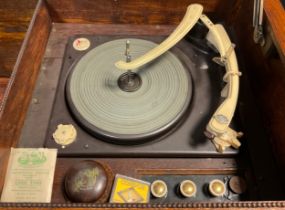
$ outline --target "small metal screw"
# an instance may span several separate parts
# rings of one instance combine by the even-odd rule
[[[84,146],[85,149],[88,149],[89,147],[88,143],[87,145],[86,143]]]

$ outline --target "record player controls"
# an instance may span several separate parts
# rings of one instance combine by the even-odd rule
[[[231,178],[229,182],[229,186],[232,192],[236,193],[237,194],[242,194],[246,191],[247,187],[246,181],[242,177],[238,176],[235,176],[231,177]]]
[[[193,181],[189,180],[185,180],[181,182],[179,186],[180,193],[185,197],[195,197],[197,190],[196,184]]]
[[[168,191],[167,186],[165,182],[161,180],[158,180],[154,181],[151,185],[151,195],[152,193],[153,197],[158,198],[162,198],[167,196]]]
[[[56,143],[62,146],[63,148],[68,145],[74,142],[76,138],[77,134],[77,132],[74,126],[70,124],[66,125],[60,124],[57,127],[57,128],[53,134],[53,137]]]
[[[78,202],[94,202],[98,200],[102,196],[105,191],[107,186],[108,178],[107,174],[103,166],[99,163],[95,161],[81,161],[73,166],[73,167],[69,169],[65,177],[65,187],[66,193],[68,197],[71,201]]]
[[[73,47],[75,50],[82,51],[86,50],[90,47],[91,43],[90,42],[87,38],[78,38],[76,39],[75,39],[73,43]]]
[[[211,181],[209,185],[209,190],[210,194],[216,197],[220,197],[224,195],[226,191],[226,188],[225,183],[220,180],[216,179],[215,179]]]

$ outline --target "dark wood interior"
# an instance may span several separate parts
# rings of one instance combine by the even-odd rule
[[[15,64],[19,50],[24,39],[26,33],[36,5],[37,1],[33,0],[31,1],[27,1],[23,4],[16,4],[12,1],[0,1],[0,32],[1,36],[0,43],[1,41],[0,50],[0,64],[1,62],[0,70],[1,68],[0,75],[2,77],[9,77]]]
[[[37,2],[36,0],[29,1],[25,1],[25,3],[19,5],[12,1],[7,1],[1,0],[0,3],[0,64],[0,100],[0,105],[2,100],[10,77],[23,41],[28,28],[29,24],[34,12]]]
[[[77,34],[118,35],[122,34],[137,35],[169,35],[184,15],[186,6],[192,3],[201,3],[204,7],[204,12],[214,21],[221,21],[232,30],[238,45],[237,49],[239,57],[241,71],[249,78],[249,85],[245,87],[252,90],[254,103],[266,132],[267,145],[272,159],[264,165],[277,162],[278,168],[276,173],[281,176],[275,178],[284,182],[282,178],[285,174],[285,114],[284,110],[285,104],[285,13],[279,1],[273,0],[265,0],[265,6],[266,39],[269,44],[262,48],[253,42],[252,13],[253,1],[243,0],[182,0],[178,1],[170,0],[140,0],[136,1],[120,0],[109,1],[103,0],[64,0],[60,1],[52,0],[23,0],[20,5],[16,0],[0,0],[0,123],[0,171],[1,175],[0,185],[2,189],[10,147],[17,147],[29,108],[39,72],[49,66],[49,68],[60,69],[68,36]],[[190,165],[195,170],[221,171],[238,169],[236,160],[230,159],[213,159],[211,163],[199,165],[199,159],[191,160],[183,159],[163,160],[138,160],[142,167],[137,167],[136,162],[126,159],[117,159],[108,158],[99,160],[111,165],[115,173],[119,171],[128,173],[133,176],[139,178],[140,172],[145,170],[159,168],[165,173],[179,168],[183,171],[187,171]],[[64,172],[75,159],[59,158],[55,176],[54,191],[52,202],[57,203],[66,202],[64,196],[60,191]],[[259,134],[256,139],[249,143],[251,163],[257,166],[251,168],[262,168],[263,163],[258,160],[253,148],[259,147]],[[249,204],[233,204],[233,207],[285,207],[285,201],[260,204],[256,203]],[[285,200],[280,194],[274,198],[275,188],[270,194],[260,199],[269,200]],[[52,103],[52,100],[47,99],[46,103]],[[131,169],[125,167],[128,162]],[[196,207],[212,207],[206,206],[195,206]],[[228,208],[232,206],[223,206]]]

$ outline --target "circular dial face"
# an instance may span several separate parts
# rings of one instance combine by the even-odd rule
[[[169,130],[181,117],[185,113],[190,102],[192,90],[192,85],[189,72],[184,66],[182,62],[171,52],[166,53],[151,63],[139,69],[132,69],[131,72],[136,75],[136,79],[139,80],[139,85],[131,91],[125,91],[120,85],[120,80],[126,72],[116,68],[114,63],[119,60],[125,59],[126,38],[105,43],[91,50],[85,55],[73,66],[68,78],[66,87],[67,99],[68,103],[73,114],[78,121],[93,134],[101,136],[119,143],[147,139]],[[153,42],[137,39],[130,39],[130,53],[132,60],[146,53],[157,45]],[[124,82],[128,85],[127,88],[132,87],[132,82],[137,82],[131,77],[129,78],[122,78],[131,84]]]

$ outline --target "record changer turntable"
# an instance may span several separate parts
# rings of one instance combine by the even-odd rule
[[[189,6],[187,12],[179,26],[167,39],[163,37],[121,36],[102,36],[80,35],[70,38],[66,51],[54,106],[46,139],[46,146],[52,148],[59,148],[60,155],[130,156],[152,157],[157,156],[166,157],[219,155],[235,155],[238,151],[228,147],[238,148],[240,144],[237,138],[243,135],[229,127],[234,113],[238,94],[239,72],[233,46],[223,26],[213,24],[202,12],[202,6],[194,4]],[[219,56],[213,51],[200,49],[192,42],[184,38],[192,28],[199,21],[208,31],[205,38],[200,40],[205,43],[210,43],[219,52]],[[69,142],[61,145],[55,141],[54,133],[60,124],[72,124],[73,139]],[[222,65],[226,67],[226,75],[222,75]],[[64,136],[68,130],[57,131]],[[230,125],[236,127],[237,122]],[[214,146],[208,138],[213,140]],[[225,88],[222,80],[226,83]]]

